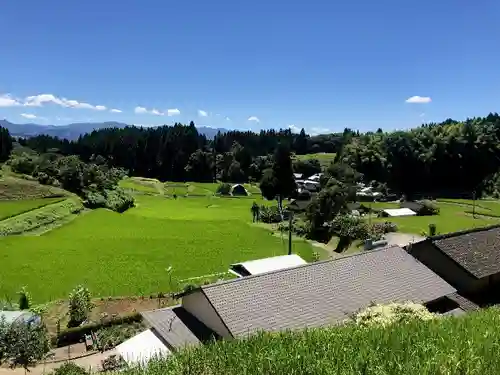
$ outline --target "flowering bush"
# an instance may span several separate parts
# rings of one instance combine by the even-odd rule
[[[386,326],[395,323],[402,323],[413,320],[428,320],[436,318],[437,315],[430,312],[423,305],[410,302],[403,303],[393,303],[384,305],[382,304],[375,304],[355,314],[353,319],[356,324],[362,326],[372,326],[376,325],[381,326]]]

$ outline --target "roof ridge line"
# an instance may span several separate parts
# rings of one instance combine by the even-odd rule
[[[203,290],[222,285],[237,282],[243,280],[252,279],[271,274],[275,274],[295,269],[308,267],[310,266],[338,261],[345,259],[360,256],[364,256],[373,253],[394,248],[399,248],[406,251],[400,247],[396,245],[391,246],[369,250],[363,250],[362,252],[351,254],[338,258],[334,259],[330,259],[299,265],[293,267],[270,271],[254,275],[245,276],[241,278],[232,279],[214,283],[207,285],[203,285],[193,290],[191,293],[199,290]]]
[[[493,229],[500,228],[500,224],[492,224],[492,225],[481,227],[468,229],[460,231],[443,234],[429,237],[427,238],[432,241],[450,238],[462,235],[484,231]]]

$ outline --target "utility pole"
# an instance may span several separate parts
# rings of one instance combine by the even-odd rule
[[[288,255],[291,255],[292,253],[292,231],[293,219],[293,215],[292,211],[289,211],[289,238]]]
[[[475,210],[476,196],[476,192],[475,190],[472,192],[473,196],[473,218],[475,218]]]

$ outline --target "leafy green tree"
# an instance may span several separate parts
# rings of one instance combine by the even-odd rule
[[[91,300],[91,296],[90,291],[85,286],[79,285],[70,293],[69,298],[69,321],[68,326],[73,327],[78,326],[88,318],[88,315],[92,309],[93,306]]]
[[[213,181],[214,176],[213,171],[214,167],[213,152],[205,152],[201,149],[197,149],[190,157],[188,163],[185,168],[187,173],[191,180],[195,180],[201,182],[209,182]]]
[[[297,188],[293,174],[291,155],[289,148],[285,145],[279,144],[275,154],[272,169],[265,170],[263,176],[260,186],[261,191],[264,197],[269,200],[277,199],[280,211],[282,212],[282,203],[283,199],[288,198],[296,194],[296,188]]]
[[[39,361],[43,360],[50,349],[50,341],[44,324],[34,323],[27,324],[24,322],[16,322],[8,324],[4,321],[0,323],[0,364],[7,362],[12,369],[19,366],[25,369],[25,371],[29,371],[29,367],[35,366]]]

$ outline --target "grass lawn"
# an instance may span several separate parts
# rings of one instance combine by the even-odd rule
[[[443,234],[456,231],[474,228],[487,226],[500,223],[500,219],[477,216],[474,218],[465,211],[471,211],[471,206],[455,204],[462,203],[462,200],[455,200],[454,204],[438,201],[438,205],[440,209],[439,215],[429,216],[415,216],[388,218],[376,218],[372,220],[375,222],[383,222],[387,221],[396,223],[398,227],[398,231],[402,232],[428,235],[429,227],[431,223],[436,225],[438,234]],[[386,208],[387,203],[379,203],[380,208]],[[491,202],[491,205],[500,204]],[[387,206],[387,208],[396,208],[391,206]],[[480,214],[480,209],[476,211]]]
[[[60,202],[66,198],[42,198],[40,199],[17,200],[13,201],[0,201],[0,220],[3,220],[38,208],[46,206],[50,204]]]
[[[250,208],[253,200],[232,198],[170,198],[150,196],[137,196],[138,207],[121,214],[101,209],[89,213],[64,226],[37,237],[7,237],[0,239],[0,279],[0,294],[13,296],[23,285],[27,286],[36,302],[43,302],[66,297],[73,287],[80,283],[87,285],[94,294],[100,296],[147,295],[161,291],[170,291],[169,279],[165,269],[172,265],[174,278],[178,280],[226,271],[230,263],[284,254],[287,245],[269,231],[248,224],[251,219]],[[311,259],[313,247],[303,240],[297,240],[293,249],[307,260]]]
[[[133,178],[128,178],[124,179],[119,182],[119,186],[124,189],[131,190],[136,192],[145,193],[159,194],[161,190],[161,182],[152,180],[150,181],[146,181],[138,179],[131,177]],[[160,190],[155,186],[158,184],[160,185]]]
[[[0,206],[7,200],[23,200],[65,196],[70,194],[63,190],[58,188],[39,184],[37,181],[33,181],[7,175],[7,176],[0,177]]]
[[[327,167],[334,161],[336,154],[334,153],[312,153],[314,154],[299,155],[295,155],[294,158],[300,160],[304,160],[317,159],[320,163],[322,167]]]

